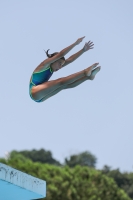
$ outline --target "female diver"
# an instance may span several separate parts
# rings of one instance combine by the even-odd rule
[[[80,38],[74,43],[62,50],[63,51],[52,53],[54,54],[48,54],[48,49],[46,53],[48,58],[39,64],[37,68],[34,71],[31,77],[30,82],[29,90],[30,96],[35,102],[42,102],[61,91],[61,90],[75,87],[87,80],[93,80],[95,77],[96,73],[100,71],[100,66],[98,67],[96,66],[100,63],[96,63],[89,67],[79,72],[73,74],[66,77],[58,78],[60,79],[48,81],[54,72],[71,63],[84,53],[90,49],[93,49],[94,44],[90,41],[87,43],[85,43],[84,47],[79,51],[65,60],[64,56],[73,48],[81,42],[85,38],[83,37],[81,38]]]

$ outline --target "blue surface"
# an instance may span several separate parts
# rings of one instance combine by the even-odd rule
[[[27,190],[23,188],[17,186],[5,181],[1,180],[0,181],[0,200],[27,200],[36,199],[43,198],[43,196]]]
[[[38,199],[46,197],[46,181],[42,180],[25,173],[6,165],[2,163],[0,163],[0,200],[10,200],[8,199],[15,200],[25,200]]]

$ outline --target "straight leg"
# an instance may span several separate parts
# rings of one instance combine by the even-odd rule
[[[82,77],[84,78],[79,78],[81,79],[77,80],[74,82],[70,84],[66,85],[67,86],[63,89],[68,89],[73,88],[79,85],[87,80],[89,80],[89,78],[87,77]]]
[[[72,83],[65,85],[62,86],[57,88],[57,89],[45,96],[42,100],[43,101],[44,101],[52,96],[53,96],[59,92],[64,89],[68,89],[73,88],[79,85],[87,80],[92,80],[96,77],[95,76],[97,73],[98,72],[100,71],[100,67],[97,68],[93,70],[92,71],[90,75],[91,76],[85,76],[77,80]]]
[[[72,83],[78,79],[79,79],[85,76],[85,70],[83,70],[81,71],[66,77],[60,78],[56,80],[49,81],[39,85],[35,86],[33,86],[31,93],[33,98],[36,100],[38,100],[44,98],[53,92],[57,89],[65,87],[66,85]]]
[[[62,90],[67,88],[67,86],[75,82],[75,84],[75,85],[71,86],[73,85],[70,86],[75,88],[76,84],[78,85],[85,81],[86,77],[88,78],[91,74],[91,72],[93,69],[93,68],[97,66],[97,63],[96,63],[86,69],[76,73],[69,76],[65,77],[59,79],[46,82],[40,85],[34,86],[33,87],[31,92],[32,96],[35,100],[39,100],[41,99],[45,100],[51,96],[52,96]],[[76,81],[78,81],[79,80],[81,81],[76,83]]]
[[[81,78],[78,80],[77,80],[74,82],[67,85],[64,85],[58,88],[44,97],[42,100],[43,101],[44,101],[52,96],[53,96],[58,93],[64,89],[74,88],[75,87],[79,85],[85,81],[90,79],[87,77],[83,77]]]

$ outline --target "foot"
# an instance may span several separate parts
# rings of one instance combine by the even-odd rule
[[[91,80],[93,80],[94,79],[96,74],[100,71],[101,67],[100,66],[92,70],[91,74],[88,78]]]
[[[92,74],[92,70],[94,70],[94,68],[100,63],[96,63],[86,69],[85,70],[85,74],[86,76],[90,76]]]

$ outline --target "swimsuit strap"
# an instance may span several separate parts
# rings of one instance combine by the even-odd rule
[[[37,72],[33,72],[33,74],[35,74],[43,72],[50,69],[50,72],[53,73],[51,66],[49,65],[48,67],[43,70]]]

